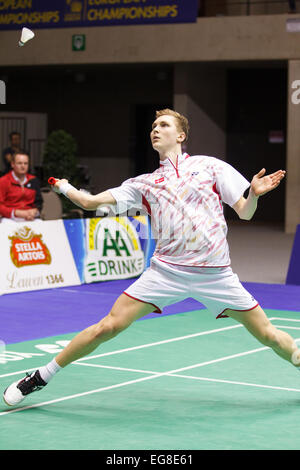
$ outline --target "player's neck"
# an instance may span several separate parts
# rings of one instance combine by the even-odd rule
[[[182,154],[182,151],[181,146],[176,146],[176,147],[170,150],[167,150],[163,152],[160,152],[159,157],[160,155],[160,161],[163,161],[167,159],[171,160],[174,165],[176,165],[177,157]]]
[[[19,181],[21,184],[25,182],[27,178],[27,175],[16,173],[14,169],[13,172],[12,172],[15,179]]]

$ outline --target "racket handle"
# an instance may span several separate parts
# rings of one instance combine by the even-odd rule
[[[48,182],[50,185],[54,185],[56,182],[57,181],[56,178],[52,177],[49,177]]]

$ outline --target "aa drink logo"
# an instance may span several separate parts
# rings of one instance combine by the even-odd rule
[[[144,253],[141,247],[139,237],[134,226],[127,217],[111,217],[113,218],[95,219],[90,219],[87,229],[87,241],[88,247],[85,268],[85,282],[89,283],[117,279],[124,279],[138,276],[143,273],[145,262]]]
[[[13,263],[17,268],[30,265],[49,264],[51,263],[51,256],[49,251],[47,247],[43,242],[41,234],[36,234],[28,227],[24,226],[19,230],[15,232],[13,236],[8,237],[11,241],[10,255]]]

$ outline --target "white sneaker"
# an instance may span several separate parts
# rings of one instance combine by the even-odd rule
[[[8,387],[6,389],[3,394],[3,398],[5,402],[8,406],[13,406],[17,405],[22,402],[27,395],[35,391],[37,391],[44,387],[47,383],[43,381],[38,370],[31,374],[31,375],[27,373],[25,377],[20,380],[13,383]]]

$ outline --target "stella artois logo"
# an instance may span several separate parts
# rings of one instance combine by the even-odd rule
[[[24,226],[14,233],[14,235],[8,237],[11,241],[10,253],[12,261],[17,268],[29,265],[47,264],[51,264],[51,255],[45,243],[43,242],[41,234],[35,234],[31,228]]]

